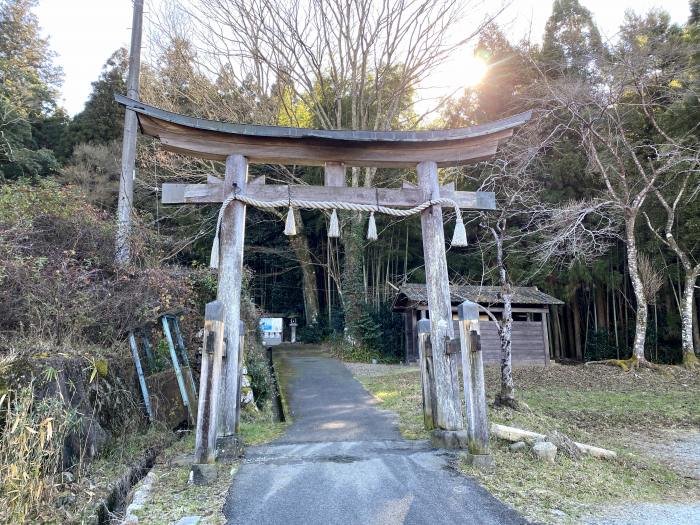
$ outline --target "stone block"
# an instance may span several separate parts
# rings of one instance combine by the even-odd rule
[[[434,448],[451,449],[468,449],[468,436],[467,431],[463,430],[452,431],[448,430],[436,429],[431,433],[431,443]]]
[[[218,470],[216,464],[193,464],[191,471],[191,482],[197,485],[205,485],[213,483],[218,478]]]
[[[243,455],[243,442],[238,436],[233,435],[231,436],[219,437],[217,440],[217,454],[216,461],[225,464],[229,464],[237,461]]]
[[[466,453],[465,457],[467,464],[475,467],[482,470],[490,470],[495,468],[495,462],[490,454],[476,454]]]
[[[509,447],[510,451],[514,452],[526,449],[528,444],[523,441],[517,441],[519,442],[512,443]]]
[[[539,441],[534,444],[532,449],[534,454],[539,460],[544,461],[551,463],[554,463],[557,452],[557,447],[553,444],[549,442],[543,441]]]

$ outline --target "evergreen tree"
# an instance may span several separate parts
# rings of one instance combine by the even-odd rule
[[[690,16],[688,21],[688,25],[692,25],[700,23],[700,0],[690,0]]]
[[[580,5],[579,0],[555,0],[552,13],[546,24],[542,52],[542,60],[550,75],[570,74],[579,75],[594,75],[596,62],[604,53],[605,49],[599,32],[588,9]]]
[[[128,51],[124,48],[120,48],[112,54],[105,64],[98,80],[92,83],[92,91],[83,111],[76,115],[71,123],[69,130],[67,149],[69,154],[77,144],[83,143],[100,144],[106,144],[121,138],[124,118],[124,108],[114,101],[115,93],[126,94],[126,78],[128,67]]]
[[[53,112],[56,106],[57,91],[61,84],[62,70],[53,64],[54,53],[49,48],[48,40],[40,36],[40,29],[36,15],[32,13],[32,8],[37,5],[37,0],[0,0],[0,82],[3,96],[11,100],[13,104],[20,108],[24,116],[34,120]]]
[[[0,166],[0,181],[26,176],[34,178],[55,172],[59,166],[51,149],[54,145],[51,141],[60,135],[60,129],[65,123],[65,116],[57,112],[56,98],[62,75],[62,71],[52,63],[54,53],[49,49],[48,40],[41,37],[38,21],[31,9],[37,5],[37,0],[0,0]]]
[[[474,54],[488,65],[486,75],[478,85],[466,89],[459,99],[449,102],[442,114],[445,126],[450,128],[467,126],[498,119],[525,109],[521,96],[524,89],[534,81],[534,73],[527,57],[528,49],[524,46],[515,46],[510,43],[500,28],[493,23],[485,28],[481,34]]]

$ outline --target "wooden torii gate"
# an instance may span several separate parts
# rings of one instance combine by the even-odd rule
[[[438,430],[458,431],[464,428],[461,407],[456,353],[449,350],[449,343],[454,337],[445,248],[442,206],[454,206],[462,209],[485,210],[495,209],[494,193],[455,191],[453,187],[438,185],[438,167],[462,165],[490,158],[496,153],[500,141],[512,135],[514,129],[531,118],[528,112],[490,123],[466,128],[434,131],[392,132],[325,130],[232,124],[189,117],[165,111],[119,95],[115,100],[137,114],[142,134],[158,138],[167,151],[225,162],[225,180],[210,178],[206,184],[162,184],[162,204],[203,203],[223,203],[219,233],[220,251],[219,281],[217,299],[224,304],[224,312],[215,314],[223,321],[227,345],[218,415],[219,435],[235,435],[239,408],[239,362],[241,278],[244,246],[246,205],[241,198],[256,202],[289,201],[339,202],[377,207],[412,208],[437,200],[441,201],[420,211],[430,320],[430,335],[436,404],[433,419]],[[249,163],[325,166],[324,186],[290,185],[267,185],[258,181],[247,182]],[[346,166],[409,168],[417,169],[418,186],[397,189],[345,187]]]

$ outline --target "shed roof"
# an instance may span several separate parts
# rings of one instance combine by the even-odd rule
[[[501,294],[503,289],[498,286],[468,285],[450,285],[451,302],[456,304],[465,300],[492,305],[502,303]],[[561,301],[541,291],[536,287],[513,287],[512,304],[543,304],[552,305],[565,304]],[[395,306],[408,302],[419,303],[427,303],[427,290],[425,284],[405,284],[400,287],[394,302]]]

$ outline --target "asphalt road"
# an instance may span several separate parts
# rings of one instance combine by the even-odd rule
[[[291,372],[286,396],[294,419],[285,436],[270,445],[247,448],[245,459],[231,486],[224,510],[229,524],[331,525],[428,524],[522,524],[527,522],[514,511],[497,500],[473,480],[460,474],[451,467],[454,456],[444,451],[431,450],[428,443],[401,440],[393,414],[376,408],[376,402],[352,376],[343,364],[319,352],[288,350],[283,357]]]

